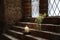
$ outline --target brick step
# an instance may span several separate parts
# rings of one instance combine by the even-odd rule
[[[20,40],[38,40],[31,37],[24,35],[23,33],[11,30],[8,31],[4,34],[7,34],[16,38]]]
[[[45,31],[50,31],[60,33],[60,30],[59,32],[60,28],[60,25],[48,24],[41,24],[41,29]],[[20,26],[25,27],[27,24],[28,26],[29,27],[34,29],[38,29],[37,24],[37,23],[25,22],[20,22],[16,24],[16,26]]]
[[[47,39],[51,40],[56,38],[60,39],[60,33],[56,33],[47,31],[41,31],[33,29],[30,29],[30,35],[32,35],[38,37]],[[22,32],[23,34],[24,30],[24,27],[17,26],[13,26],[13,27],[9,29],[14,30],[19,32]]]

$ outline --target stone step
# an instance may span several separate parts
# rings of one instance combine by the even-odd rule
[[[5,33],[16,38],[20,40],[38,40],[31,37],[25,36],[23,33],[11,30],[10,30]]]
[[[60,20],[59,22],[60,18],[60,17],[46,17],[43,21],[42,23],[47,24],[60,24]],[[35,22],[36,18],[28,17],[23,19],[22,18],[22,22]]]
[[[45,31],[50,31],[60,33],[60,30],[59,32],[60,28],[60,25],[48,24],[41,24],[41,29]],[[19,22],[19,24],[18,22],[16,26],[20,26],[25,27],[27,25],[29,25],[27,26],[34,29],[38,29],[37,24],[37,23],[25,22]]]
[[[39,40],[47,40],[47,39],[36,37],[32,35],[28,34],[24,34],[23,32],[18,32],[13,30],[9,30],[9,31],[19,34],[32,38]]]
[[[60,33],[56,33],[47,31],[41,31],[34,29],[30,29],[30,35],[32,35],[38,37],[47,39],[51,39],[51,40],[56,37],[60,38],[58,37],[60,37]],[[17,26],[13,26],[13,27],[9,29],[14,30],[19,32],[23,32],[22,33],[24,32],[24,27]]]
[[[3,35],[11,40],[21,40],[16,38],[15,38],[10,35],[4,33]]]
[[[7,37],[6,38],[2,33],[2,37],[0,37],[0,40],[12,40],[10,39]]]

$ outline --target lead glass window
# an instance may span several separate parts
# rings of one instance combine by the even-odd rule
[[[48,0],[48,16],[60,16],[60,0]]]
[[[31,1],[32,13],[32,17],[38,17],[39,15],[39,0],[33,0]]]

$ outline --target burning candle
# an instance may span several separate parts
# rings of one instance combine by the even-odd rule
[[[26,24],[26,27],[24,29],[27,34],[29,32],[29,28]]]

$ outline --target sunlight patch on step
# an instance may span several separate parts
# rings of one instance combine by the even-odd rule
[[[23,35],[23,33],[22,32],[18,32],[13,30],[8,30],[11,32]]]
[[[30,35],[26,35],[26,36],[37,39],[38,40],[48,40],[46,39],[37,37]]]
[[[6,37],[7,37],[12,40],[20,40],[18,39],[6,34],[2,34]]]

